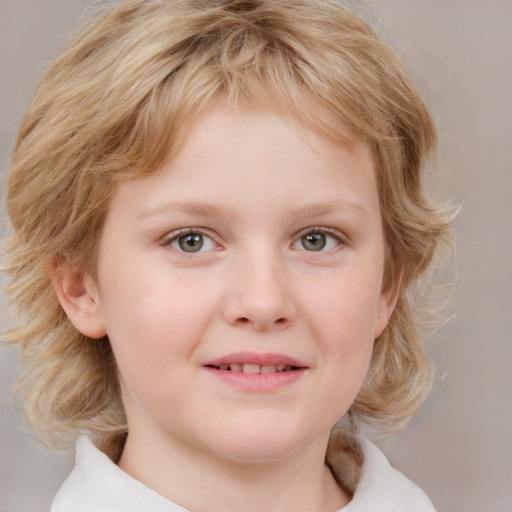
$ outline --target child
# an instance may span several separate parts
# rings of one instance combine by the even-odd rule
[[[7,340],[20,343],[25,370],[20,380],[26,417],[44,442],[62,445],[78,439],[76,465],[53,502],[53,512],[144,511],[430,511],[434,508],[421,490],[390,466],[376,447],[356,435],[358,423],[367,422],[385,431],[395,430],[411,418],[429,393],[430,373],[411,302],[411,288],[430,264],[437,246],[449,236],[449,215],[426,200],[419,174],[436,142],[434,123],[397,57],[362,20],[332,0],[125,0],[87,24],[48,68],[22,124],[14,151],[8,185],[8,210],[13,228],[8,247],[9,294],[24,315]]]

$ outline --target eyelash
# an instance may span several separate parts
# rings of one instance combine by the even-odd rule
[[[329,238],[333,239],[336,243],[336,247],[332,247],[325,250],[324,251],[324,247],[317,251],[313,250],[309,251],[304,248],[303,250],[307,252],[327,252],[338,247],[347,244],[343,236],[337,230],[330,228],[315,226],[316,227],[311,227],[299,232],[292,246],[303,241],[304,237],[314,234],[320,234],[324,235]]]
[[[166,234],[161,241],[160,245],[164,247],[172,247],[175,251],[180,252],[184,254],[194,255],[205,251],[186,251],[172,246],[175,242],[179,242],[180,238],[184,237],[188,235],[199,235],[203,238],[203,244],[205,239],[209,240],[216,248],[220,247],[214,239],[208,234],[203,230],[199,228],[185,228]],[[202,250],[202,244],[200,248]]]
[[[185,228],[170,233],[165,236],[160,243],[164,247],[170,247],[179,253],[191,256],[201,253],[213,250],[220,247],[214,239],[200,228]],[[291,245],[291,248],[310,253],[323,253],[333,250],[346,243],[344,239],[338,231],[330,228],[316,226],[310,227],[298,233]],[[197,250],[186,251],[180,243],[180,239],[188,235],[199,235],[201,244]],[[304,246],[305,238],[309,235],[316,235],[319,234],[325,237],[322,245],[317,248],[312,248],[309,250]],[[319,241],[312,238],[311,243]],[[179,247],[174,247],[175,242],[179,244]],[[334,239],[335,245],[331,246]],[[204,250],[205,241],[207,246]],[[194,248],[191,244],[189,248]],[[302,247],[297,247],[298,243]],[[322,244],[322,240],[320,240],[320,244]]]

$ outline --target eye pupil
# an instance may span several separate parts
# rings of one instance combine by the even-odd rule
[[[309,233],[301,238],[301,242],[303,246],[306,250],[313,251],[319,251],[323,249],[326,245],[326,238],[325,234],[318,232],[313,233]]]
[[[192,233],[179,237],[178,242],[181,249],[185,252],[196,252],[200,251],[203,246],[203,236],[199,233]]]

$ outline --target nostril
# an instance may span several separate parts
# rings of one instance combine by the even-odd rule
[[[236,321],[237,326],[241,326],[254,325],[258,329],[262,329],[271,328],[271,326],[286,326],[288,323],[288,319],[284,317],[277,318],[276,320],[268,323],[264,322],[263,323],[254,321],[247,317],[239,317]]]

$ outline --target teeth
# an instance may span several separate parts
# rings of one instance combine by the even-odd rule
[[[263,365],[251,364],[247,363],[245,364],[233,363],[231,364],[225,364],[219,365],[219,369],[224,371],[229,370],[235,372],[243,372],[247,374],[267,374],[286,371],[292,371],[294,366],[282,364],[274,365]]]
[[[254,364],[244,364],[243,367],[243,372],[247,374],[256,374],[261,372],[261,368],[260,365]]]

